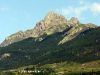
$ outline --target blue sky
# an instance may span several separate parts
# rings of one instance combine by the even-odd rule
[[[90,22],[95,24],[100,25],[100,21],[99,23],[100,17],[100,0],[0,0],[0,42],[1,42],[8,36],[18,31],[23,30],[23,31],[31,28],[34,28],[35,24],[40,20],[50,11],[54,11],[63,15],[68,19],[69,19],[74,16],[78,18],[79,19],[81,23],[90,23]]]

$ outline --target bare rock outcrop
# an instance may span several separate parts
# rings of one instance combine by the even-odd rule
[[[57,32],[62,32],[67,26],[68,28],[67,21],[64,16],[58,14],[53,12],[49,12],[47,15],[46,17],[45,15],[45,18],[36,24],[36,26],[32,29],[30,29],[24,32],[22,31],[20,31],[8,37],[1,43],[1,47],[6,46],[15,42],[17,42],[30,37],[39,37],[44,34],[45,34],[49,35],[54,33]]]

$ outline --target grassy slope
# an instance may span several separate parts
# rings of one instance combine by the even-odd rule
[[[47,74],[46,73],[42,74],[38,73],[40,74],[29,74],[25,73],[24,75],[77,75],[81,75],[81,73],[86,73],[83,75],[95,75],[93,74],[98,75],[100,74],[100,66],[99,68],[100,64],[99,65],[100,61],[99,59],[99,61],[95,61],[86,63],[83,64],[85,64],[84,68],[82,68],[82,64],[75,63],[73,62],[69,63],[67,62],[59,63],[49,64],[43,65],[39,65],[35,66],[37,65],[32,65],[24,67],[21,67],[13,70],[13,72],[10,72],[10,70],[4,71],[6,72],[1,72],[1,75],[5,74],[4,75],[7,73],[13,73],[14,74],[15,73],[17,75],[23,75],[21,73],[18,73],[18,71],[24,70],[28,70],[26,69],[34,71],[34,68],[33,67],[37,68],[38,70],[42,69],[43,71],[43,69],[47,71],[44,72],[48,72],[49,71],[45,69],[53,70],[52,71],[52,73],[50,72]],[[91,65],[92,63],[92,67]]]
[[[83,33],[76,38],[72,40],[59,45],[58,44],[64,37],[61,33],[57,33],[52,35],[47,36],[44,40],[40,41],[37,40],[33,38],[30,38],[11,45],[4,48],[1,48],[0,53],[1,56],[4,53],[11,53],[11,57],[5,58],[2,60],[0,60],[0,68],[16,68],[22,66],[34,64],[46,64],[61,63],[67,61],[69,63],[73,62],[76,63],[80,64],[93,61],[100,60],[100,28],[95,28],[97,29],[93,29],[89,31],[87,31]],[[100,66],[99,64],[98,66]]]

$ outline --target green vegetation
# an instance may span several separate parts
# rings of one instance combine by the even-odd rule
[[[64,27],[65,25],[61,27],[59,27],[55,29],[50,28],[49,30],[43,32],[46,32],[38,38],[35,38],[31,37],[18,42],[13,43],[5,47],[1,47],[0,50],[0,75],[99,75],[100,73],[100,27],[96,27],[95,29],[95,26],[90,24],[85,25],[79,24],[81,25],[76,24],[75,26],[68,27],[67,25],[67,28]],[[56,29],[60,29],[58,28],[64,29],[64,31],[60,30],[58,30],[62,32],[56,32]],[[28,71],[35,71],[37,72],[28,73]],[[24,69],[27,72],[23,73],[23,72],[21,73]],[[55,33],[52,32],[54,30]],[[49,33],[51,32],[54,34]],[[51,30],[50,32],[48,31]]]
[[[100,61],[94,61],[96,62],[83,63],[85,64],[84,67],[82,65],[84,64],[78,64],[73,62],[73,63],[64,62],[62,63],[46,64],[47,65],[32,65],[24,67],[16,68],[18,69],[7,70],[1,73],[3,74],[0,75],[6,75],[4,74],[10,75],[8,74],[12,75],[10,74],[15,75],[99,75],[100,73],[100,69],[99,64],[95,64],[99,62],[100,62]],[[92,66],[91,65],[92,64],[94,63],[94,65]],[[32,72],[30,74],[30,71],[34,71]],[[23,72],[24,69],[25,72]],[[99,67],[94,67],[97,66]],[[92,67],[88,67],[90,66]]]

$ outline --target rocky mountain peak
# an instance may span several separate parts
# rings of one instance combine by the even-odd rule
[[[54,21],[55,22],[61,21],[59,22],[64,21],[62,22],[67,23],[67,21],[64,16],[61,15],[57,13],[53,12],[49,12],[45,17],[44,19],[44,23],[47,25],[51,25],[51,23],[52,21],[55,25]]]
[[[32,29],[30,29],[24,32],[22,31],[20,31],[10,36],[2,42],[0,46],[2,46],[0,47],[6,46],[15,42],[17,42],[31,37],[38,38],[36,37],[41,38],[41,36],[45,34],[48,35],[55,34],[53,33],[67,31],[70,29],[70,31],[65,33],[67,34],[73,32],[74,32],[75,28],[75,27],[80,25],[79,20],[77,18],[73,17],[69,20],[68,21],[65,17],[54,12],[49,12],[45,17],[44,19],[37,23],[35,27]],[[79,33],[79,29],[80,30],[83,28],[80,29],[80,26],[77,30]],[[89,25],[88,25],[89,27],[91,26]]]
[[[59,14],[52,12],[48,12],[46,16],[46,18],[48,18],[49,20],[49,18],[57,16]]]
[[[48,19],[48,20],[55,19],[59,19],[60,18],[65,19],[65,17],[57,13],[53,12],[47,12],[49,13],[45,16],[45,20]]]
[[[64,16],[58,14],[54,12],[49,12],[45,17],[44,19],[37,23],[35,28],[34,29],[36,36],[39,36],[43,34],[43,33],[50,34],[57,32],[61,32],[63,29],[67,27],[67,21]]]
[[[79,24],[79,22],[78,18],[74,17],[73,17],[68,21],[68,25],[69,24],[73,26]]]
[[[1,43],[1,46],[6,46],[15,42],[17,42],[30,37],[39,37],[43,35],[44,34],[45,34],[49,35],[57,32],[61,32],[68,27],[67,22],[67,21],[64,16],[58,14],[54,12],[49,12],[45,17],[44,19],[37,23],[35,27],[32,29],[30,29],[24,32],[21,31],[14,34],[10,36]]]

